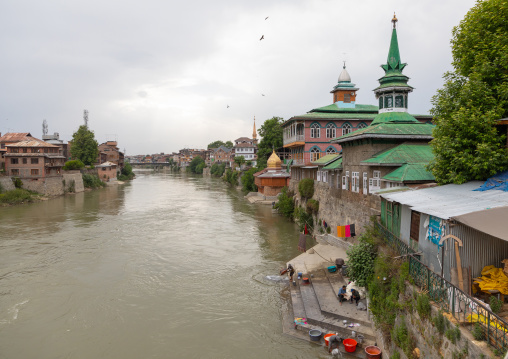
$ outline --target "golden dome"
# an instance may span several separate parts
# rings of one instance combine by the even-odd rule
[[[273,149],[273,152],[267,162],[268,168],[280,168],[282,162]]]

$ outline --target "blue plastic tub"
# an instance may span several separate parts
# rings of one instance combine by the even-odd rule
[[[335,273],[337,271],[337,267],[335,266],[330,266],[326,269],[328,269],[328,272],[333,273]]]

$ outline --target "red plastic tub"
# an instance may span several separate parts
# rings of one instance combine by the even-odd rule
[[[351,352],[351,353],[356,351],[356,348],[357,344],[356,340],[349,338],[345,339],[344,338],[343,342],[345,349],[346,352]]]
[[[382,357],[382,353],[381,349],[376,346],[368,346],[365,348],[366,358],[369,359],[381,359]]]

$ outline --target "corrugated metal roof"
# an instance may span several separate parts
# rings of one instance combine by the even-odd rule
[[[441,186],[410,191],[406,191],[401,193],[381,194],[380,196],[390,201],[394,201],[406,205],[410,206],[413,210],[435,216],[444,219],[448,219],[452,217],[487,209],[499,207],[508,206],[508,192],[497,190],[491,190],[482,192],[473,190],[478,188],[484,183],[480,181],[474,181],[459,185],[451,184]]]
[[[341,155],[335,154],[329,154],[322,157],[317,160],[312,162],[312,164],[320,165],[324,165],[338,158]]]
[[[351,141],[362,138],[382,137],[385,138],[408,138],[433,139],[432,131],[435,126],[430,124],[422,123],[417,121],[413,123],[379,123],[375,125],[371,125],[365,128],[354,131],[348,134],[332,140],[331,142],[341,143]]]
[[[435,181],[433,174],[426,169],[426,163],[416,163],[414,164],[410,163],[402,166],[391,172],[382,178],[386,180],[401,182],[418,181]]]
[[[378,106],[372,105],[355,104],[355,107],[347,108],[338,107],[335,103],[330,105],[317,108],[310,111],[309,113],[313,113],[317,112],[324,113],[328,112],[329,113],[339,113],[343,112],[354,113],[359,113],[363,112],[370,113],[375,113],[377,116],[378,110]]]
[[[428,144],[409,144],[405,143],[384,151],[367,160],[361,162],[361,164],[392,164],[415,163],[419,163],[428,164],[434,157],[433,152]]]
[[[342,165],[343,161],[342,157],[337,160],[329,164],[324,167],[323,166],[323,170],[332,170],[342,168]]]
[[[54,145],[38,139],[34,138],[31,139],[18,142],[6,145],[6,147],[43,147],[58,148],[59,146]]]
[[[0,137],[0,143],[15,142],[23,141],[29,139],[27,138],[32,138],[32,135],[29,133],[5,133],[4,135]]]

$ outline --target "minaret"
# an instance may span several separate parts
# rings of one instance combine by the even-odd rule
[[[257,145],[257,134],[255,122],[255,115],[254,117],[253,134],[252,133],[253,144],[256,145]]]
[[[392,34],[388,56],[386,64],[381,66],[385,72],[384,76],[378,80],[381,85],[374,90],[376,97],[379,101],[379,113],[394,112],[408,112],[408,94],[414,89],[407,84],[409,77],[401,73],[407,64],[401,62],[398,44],[396,26],[397,20],[395,13],[392,19],[393,27]]]
[[[356,91],[360,89],[355,87],[355,84],[351,83],[351,78],[349,74],[346,69],[345,60],[344,62],[343,69],[338,78],[338,83],[331,92],[333,95],[333,101],[336,106],[340,108],[355,108],[356,95]]]

